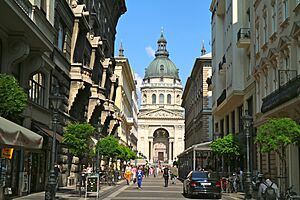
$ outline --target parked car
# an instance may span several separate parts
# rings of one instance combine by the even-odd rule
[[[215,198],[221,199],[221,184],[218,178],[219,177],[214,177],[211,173],[203,171],[191,171],[184,180],[183,183],[183,193],[189,196],[205,197],[208,196]]]

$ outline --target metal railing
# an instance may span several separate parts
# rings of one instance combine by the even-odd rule
[[[250,39],[251,31],[250,33],[250,28],[240,28],[240,29],[237,34],[238,41],[241,39]]]

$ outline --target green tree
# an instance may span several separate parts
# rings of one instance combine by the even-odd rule
[[[236,157],[240,155],[240,148],[238,144],[237,139],[233,134],[229,134],[221,138],[219,138],[213,141],[210,145],[211,148],[214,154],[215,153],[217,155],[222,156],[222,163],[224,162],[224,158],[229,167],[232,160],[235,160]],[[229,171],[231,170],[229,169],[228,169]]]
[[[272,152],[276,152],[280,160],[280,172],[282,177],[286,177],[286,149],[288,145],[293,144],[299,144],[300,138],[300,126],[293,120],[289,118],[270,118],[263,125],[258,128],[257,134],[255,142],[259,144],[261,152],[266,153]]]
[[[17,115],[21,113],[25,109],[27,101],[27,95],[24,91],[20,86],[18,82],[13,76],[5,74],[0,74],[0,116],[4,117],[13,118]]]
[[[70,153],[75,156],[79,157],[81,159],[85,156],[87,155],[91,155],[92,148],[91,147],[92,142],[91,137],[94,133],[95,132],[95,128],[91,125],[87,123],[69,123],[64,129],[64,135],[63,144],[65,144],[68,148]]]
[[[110,157],[112,159],[118,158],[117,157],[120,152],[120,149],[118,139],[111,135],[107,136],[98,141],[98,142],[96,146],[96,150],[98,150],[102,156],[104,156],[109,161]]]

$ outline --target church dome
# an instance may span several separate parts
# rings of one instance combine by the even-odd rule
[[[158,49],[155,54],[156,58],[152,61],[146,69],[145,74],[145,79],[150,78],[159,77],[163,77],[174,78],[179,79],[178,70],[174,63],[168,58],[169,54],[166,48],[167,41],[164,37],[163,32],[162,32],[160,37],[157,43],[158,43]]]

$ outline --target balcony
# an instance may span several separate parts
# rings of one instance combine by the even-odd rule
[[[0,8],[0,19],[1,29],[8,30],[10,34],[13,32],[17,39],[23,40],[26,44],[30,46],[30,49],[37,49],[41,51],[52,51],[53,47],[53,43],[55,35],[55,29],[46,18],[42,12],[37,5],[33,5],[29,0],[2,0]]]
[[[298,76],[293,79],[292,79],[285,84],[280,87],[276,90],[263,99],[261,110],[262,113],[266,113],[266,112],[271,110],[279,106],[284,103],[288,102],[290,100],[299,96],[300,94],[300,89],[299,91],[300,85],[300,75],[298,75]]]
[[[242,28],[238,31],[237,36],[237,47],[240,48],[248,48],[250,45],[250,28]]]
[[[15,0],[15,1],[18,5],[29,17],[30,18],[31,18],[32,12],[32,5],[29,0]]]

